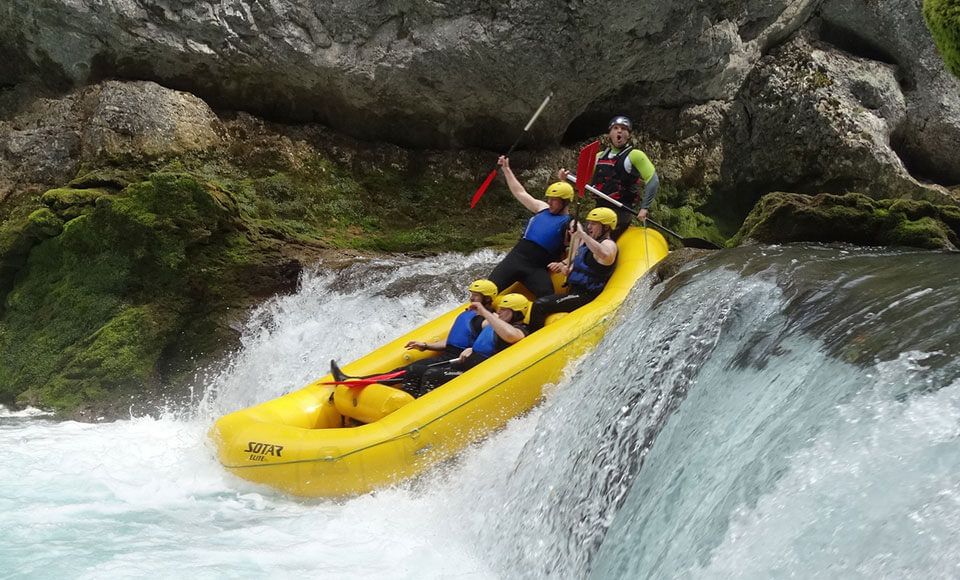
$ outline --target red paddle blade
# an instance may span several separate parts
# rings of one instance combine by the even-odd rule
[[[579,197],[583,197],[585,192],[585,188],[592,176],[595,167],[597,154],[599,150],[600,142],[597,140],[587,145],[581,150],[578,158],[576,188]]]
[[[371,380],[380,381],[393,379],[402,376],[406,373],[406,370],[399,370],[383,374],[373,376],[364,378],[367,380]]]
[[[496,176],[497,174],[497,170],[495,167],[490,173],[474,194],[471,201],[470,206],[471,210],[476,205]]]

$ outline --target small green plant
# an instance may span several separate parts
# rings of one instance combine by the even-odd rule
[[[811,78],[811,84],[812,88],[824,88],[833,85],[833,81],[827,74],[819,70],[814,72]]]

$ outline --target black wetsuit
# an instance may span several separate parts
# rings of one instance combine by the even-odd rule
[[[483,317],[469,310],[475,315],[467,323],[470,329],[466,332],[457,332],[459,323],[455,322],[450,334],[447,339],[447,344],[439,356],[423,359],[401,368],[406,371],[402,377],[402,382],[397,386],[403,390],[419,397],[420,384],[425,373],[432,368],[445,366],[449,363],[443,362],[458,358],[464,350],[471,345],[482,329]],[[463,312],[460,317],[466,316],[467,312]]]
[[[488,277],[502,293],[512,284],[519,281],[532,293],[537,297],[551,294],[555,291],[546,265],[560,258],[564,245],[566,230],[571,216],[550,214],[547,208],[531,217],[523,237],[500,263],[494,269]]]
[[[425,394],[479,364],[494,354],[508,347],[512,344],[507,342],[494,333],[494,352],[490,355],[475,351],[465,360],[461,364],[459,361],[433,367],[428,369],[424,374],[417,393],[410,391],[416,398]],[[512,323],[514,327],[522,331],[525,337],[529,332],[527,325],[520,323]]]
[[[561,312],[570,312],[594,300],[601,292],[615,269],[615,263],[608,266],[603,265],[598,262],[586,245],[582,245],[579,249],[574,261],[572,272],[568,278],[569,290],[567,294],[554,294],[537,299],[533,304],[530,319],[530,325],[533,330],[537,330],[543,327],[546,319],[550,314]]]

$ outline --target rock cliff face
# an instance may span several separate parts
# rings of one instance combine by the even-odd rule
[[[920,1],[804,0],[708,2],[658,2],[525,0],[508,5],[478,0],[431,3],[388,1],[331,2],[300,0],[185,2],[178,0],[8,0],[0,23],[1,84],[9,85],[35,77],[60,87],[82,85],[105,78],[148,79],[198,95],[216,108],[245,110],[286,121],[315,120],[346,134],[416,147],[501,147],[512,140],[543,96],[554,89],[556,98],[532,130],[529,142],[544,146],[597,134],[613,111],[633,113],[644,130],[642,144],[656,154],[667,179],[685,185],[738,192],[749,205],[761,191],[788,187],[801,191],[855,187],[874,195],[944,193],[932,185],[960,182],[960,83],[946,72],[921,19]],[[52,137],[63,158],[79,144],[62,134]],[[6,148],[30,154],[31,134],[22,134]]]
[[[600,99],[634,87],[646,90],[641,103],[677,104],[731,97],[761,52],[802,25],[816,4],[813,0],[735,1],[718,6],[697,2],[658,2],[529,0],[510,4],[471,0],[436,3],[397,1],[319,2],[311,0],[227,1],[135,0],[104,2],[89,0],[11,0],[7,5],[2,34],[8,50],[26,60],[10,60],[7,77],[39,70],[65,84],[83,84],[104,76],[153,79],[194,93],[217,104],[293,119],[315,118],[335,128],[375,137],[394,129],[410,144],[486,144],[500,141],[499,127],[516,127],[549,89],[558,90],[558,100],[538,128],[543,138],[560,138],[570,121]]]

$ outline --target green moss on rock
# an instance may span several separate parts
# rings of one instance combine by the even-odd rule
[[[954,75],[960,78],[960,3],[956,0],[923,0],[923,15],[935,43],[941,54],[947,69]]]
[[[805,241],[818,242],[846,242],[864,245],[884,245],[907,246],[931,249],[953,249],[960,245],[960,222],[953,217],[957,214],[957,207],[937,205],[925,201],[907,200],[875,200],[864,195],[855,193],[841,195],[823,194],[812,196],[781,192],[775,192],[763,197],[745,221],[739,232],[729,241],[732,246],[749,240],[765,243],[781,243]]]
[[[39,208],[28,216],[29,225],[36,229],[34,230],[45,237],[52,237],[58,235],[62,232],[64,224],[63,219],[48,208]]]
[[[63,411],[110,393],[155,381],[160,354],[174,340],[176,330],[187,323],[203,323],[185,317],[198,311],[196,302],[205,302],[208,309],[230,303],[245,287],[236,285],[247,277],[245,270],[256,269],[268,247],[246,239],[247,233],[231,194],[192,175],[159,173],[126,188],[122,194],[84,198],[97,200],[87,213],[66,222],[60,234],[36,243],[5,301],[5,310],[0,320],[0,401],[29,399]],[[36,212],[29,223],[56,223],[49,209]],[[243,238],[244,252],[232,253],[237,237]],[[54,199],[72,198],[72,193],[56,192]]]
[[[672,208],[665,206],[654,206],[651,216],[656,218],[657,222],[684,237],[691,237],[704,239],[713,242],[719,246],[723,245],[725,241],[714,220],[688,206],[683,206]],[[673,245],[679,243],[671,237],[667,236],[669,242]]]
[[[79,171],[78,176],[69,182],[68,187],[76,189],[88,189],[95,188],[104,189],[116,192],[133,183],[140,181],[143,177],[143,172],[134,168],[109,167],[97,168],[84,167]]]
[[[240,172],[221,166],[204,168],[201,174],[234,194],[242,216],[261,233],[278,239],[330,247],[393,252],[416,251],[467,251],[482,248],[489,237],[508,232],[513,236],[529,215],[509,195],[502,184],[494,184],[478,208],[471,210],[468,205],[469,195],[477,186],[477,182],[434,173],[427,168],[416,172],[395,163],[366,164],[358,168],[332,163],[317,155],[295,169],[283,166],[271,171]]]
[[[708,240],[722,246],[726,240],[714,219],[696,210],[693,205],[699,205],[703,197],[701,193],[690,190],[679,190],[669,184],[665,184],[660,189],[651,208],[650,217],[664,226],[684,237],[694,237]],[[675,247],[680,247],[679,242],[668,235],[667,240]]]
[[[59,188],[46,191],[41,197],[41,202],[57,213],[61,218],[68,220],[83,214],[90,210],[101,197],[112,195],[110,191],[99,188],[82,189],[66,188]]]
[[[944,223],[932,217],[924,217],[914,220],[905,218],[897,221],[890,234],[892,239],[896,241],[896,245],[900,245],[934,249],[943,248],[952,248],[948,233],[949,229],[945,227]]]
[[[68,357],[63,367],[44,387],[29,391],[17,398],[20,403],[29,402],[60,411],[67,411],[108,395],[115,397],[119,394],[137,392],[157,379],[155,370],[171,334],[179,324],[178,315],[156,304],[122,308],[99,329],[69,349],[69,354],[76,353],[72,358]]]
[[[23,213],[33,208],[32,203],[20,207],[6,220],[0,224],[0,301],[4,298],[13,287],[17,276],[25,264],[33,247],[42,240],[59,234],[63,228],[63,221],[47,208],[38,208],[27,215]],[[4,305],[0,302],[0,313]]]

